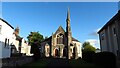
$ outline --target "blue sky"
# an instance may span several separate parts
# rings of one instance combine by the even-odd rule
[[[66,28],[66,24],[67,8],[68,6],[70,9],[71,27],[72,32],[72,36],[79,40],[79,41],[83,43],[84,42],[87,40],[92,40],[90,39],[98,40],[98,36],[96,33],[96,31],[100,28],[117,13],[118,9],[118,3],[116,2],[3,2],[2,5],[2,17],[14,27],[19,26],[20,28],[20,36],[23,36],[25,39],[31,31],[39,31],[42,35],[47,36],[51,36],[52,32],[55,33],[55,32],[58,28],[61,25],[64,29]],[[99,47],[99,43],[96,43],[95,47]]]

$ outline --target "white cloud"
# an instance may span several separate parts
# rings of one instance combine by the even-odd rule
[[[98,36],[98,33],[97,32],[102,28],[98,28],[98,29],[92,31],[89,35],[96,36]]]
[[[89,42],[90,42],[91,45],[96,48],[100,48],[99,44],[99,40],[95,39],[88,39],[84,41]]]

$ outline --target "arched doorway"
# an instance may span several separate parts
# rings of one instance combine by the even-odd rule
[[[59,55],[59,50],[57,49],[55,49],[55,56],[58,57]]]
[[[63,50],[63,56],[66,57],[67,57],[67,49],[65,47]]]

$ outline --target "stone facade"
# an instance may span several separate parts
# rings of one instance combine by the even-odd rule
[[[78,59],[76,58],[81,57],[81,49],[80,45],[81,45],[79,41],[72,37],[72,34],[70,24],[70,12],[68,8],[66,23],[66,33],[65,30],[61,27],[63,26],[59,26],[59,27],[55,33],[52,33],[52,37],[51,35],[48,39],[46,39],[41,43],[41,47],[40,47],[42,55],[42,56],[49,57],[51,56],[57,58],[63,58],[72,59],[70,58]]]

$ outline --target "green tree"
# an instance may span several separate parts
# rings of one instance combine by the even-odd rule
[[[29,43],[30,46],[31,44],[31,51],[30,52],[35,55],[33,55],[33,56],[35,60],[39,59],[41,57],[39,47],[37,46],[40,46],[41,41],[43,41],[44,40],[43,35],[42,35],[38,32],[30,32],[30,33],[27,38]]]
[[[96,49],[96,48],[89,44],[91,43],[87,42],[84,42],[82,46],[82,50],[83,52],[90,51],[94,51],[95,53]]]
[[[84,42],[82,46],[83,50],[87,45],[90,45],[90,43],[88,42]]]
[[[30,33],[27,38],[30,45],[34,44],[35,42],[39,42],[36,44],[40,44],[40,42],[44,40],[43,35],[42,35],[38,32],[30,32]]]
[[[45,36],[45,39],[48,39],[48,36]]]

